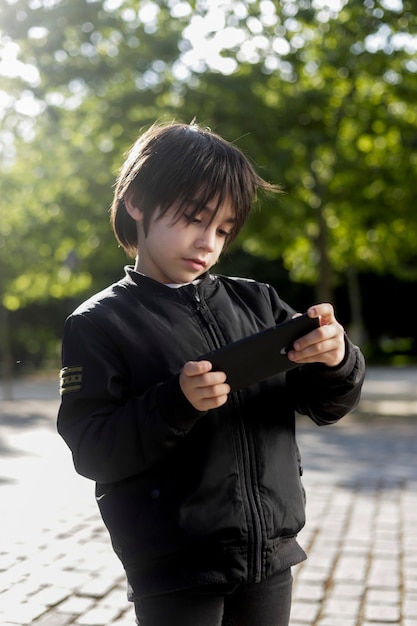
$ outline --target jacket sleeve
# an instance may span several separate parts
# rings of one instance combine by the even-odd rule
[[[305,365],[289,372],[287,380],[294,405],[299,413],[309,416],[319,425],[331,424],[354,410],[358,404],[365,375],[365,360],[360,350],[345,336],[346,350],[344,360],[336,367],[332,368],[321,364]]]
[[[337,421],[347,414],[355,409],[359,401],[365,374],[365,360],[359,348],[352,343],[345,333],[345,355],[343,361],[336,367],[329,367],[323,364],[315,364],[303,365],[288,372],[287,377],[287,383],[292,405],[298,413],[308,416],[319,425],[326,425]],[[293,317],[295,311],[281,300],[273,288],[269,288],[269,296],[277,324]]]
[[[170,376],[166,381],[153,385],[142,393],[132,394],[131,373],[121,354],[109,336],[83,315],[74,315],[68,319],[65,326],[62,346],[61,399],[57,422],[58,430],[72,452],[75,468],[81,475],[101,483],[111,483],[145,471],[160,460],[178,445],[203,413],[196,411],[184,396],[180,388],[178,375]]]

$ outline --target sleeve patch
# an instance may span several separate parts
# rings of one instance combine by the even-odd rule
[[[61,396],[67,393],[80,391],[83,379],[83,366],[73,366],[61,369],[60,374],[60,394]]]

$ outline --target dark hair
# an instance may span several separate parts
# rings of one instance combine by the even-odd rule
[[[155,124],[138,139],[129,152],[118,177],[111,209],[111,222],[117,240],[129,255],[135,256],[137,252],[137,232],[136,223],[126,210],[124,199],[128,196],[133,205],[140,207],[144,215],[143,224],[146,233],[153,213],[157,208],[159,218],[175,206],[174,219],[179,219],[185,212],[192,220],[209,202],[216,201],[213,217],[226,198],[230,196],[235,214],[235,221],[228,240],[228,245],[235,239],[246,220],[258,190],[267,191],[280,191],[279,187],[268,183],[260,177],[242,151],[210,130],[194,124],[173,123],[166,125]]]

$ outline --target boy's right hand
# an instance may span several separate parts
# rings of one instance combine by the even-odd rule
[[[230,391],[230,387],[226,382],[226,374],[221,371],[211,371],[213,365],[208,361],[203,360],[201,361],[190,361],[185,364],[180,374],[179,380],[181,389],[188,400],[194,407],[197,411],[205,411],[219,407],[226,403]]]

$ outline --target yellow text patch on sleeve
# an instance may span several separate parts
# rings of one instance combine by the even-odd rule
[[[60,394],[61,396],[67,393],[79,391],[81,389],[83,376],[83,366],[73,366],[61,369],[60,374]]]

